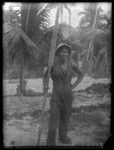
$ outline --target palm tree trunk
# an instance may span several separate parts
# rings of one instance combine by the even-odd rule
[[[69,9],[69,41],[70,41],[71,29],[70,31],[71,23],[71,13]]]
[[[20,91],[23,96],[23,92],[25,91],[26,85],[27,82],[25,82],[24,77],[24,61],[22,57],[22,55],[19,57],[21,57],[20,64]],[[30,8],[31,6],[31,2],[28,7],[28,11],[26,21],[25,32],[27,36],[28,25],[29,17]],[[21,42],[20,42],[20,47],[22,47],[21,43],[22,44]]]
[[[70,9],[66,4],[65,7],[67,10],[69,14],[69,36],[68,40],[70,40],[71,30],[70,31],[71,23],[71,13]]]
[[[61,24],[63,20],[62,21],[63,11],[63,5],[61,5],[61,11],[60,9],[61,17]]]
[[[20,77],[19,81],[20,85],[19,83],[20,86],[19,87],[20,99],[22,99],[23,91],[24,84],[23,86],[24,80],[24,66],[23,53],[22,45],[22,41],[20,39],[19,43],[18,47],[19,45],[19,71]]]
[[[88,52],[86,58],[87,62],[88,60],[89,62],[90,69],[88,66],[88,71],[91,72],[92,68],[92,62],[93,64],[92,60],[93,46],[94,32],[96,24],[97,18],[97,11],[98,13],[97,8],[97,3],[95,7],[96,7],[95,10],[96,8],[95,15],[95,16],[92,29],[93,33],[92,38],[89,44],[89,47]],[[89,58],[90,58],[90,59],[89,60]]]
[[[24,74],[23,61],[22,60],[24,59],[20,59],[20,94],[23,94],[24,86],[23,82],[24,84]]]
[[[90,52],[91,51],[92,51],[93,44],[94,34],[95,27],[97,18],[97,3],[96,6],[95,16],[92,29],[93,33],[92,39],[91,40],[89,44],[89,52],[88,50],[87,60],[88,60]]]
[[[26,21],[26,25],[25,32],[27,36],[28,25],[29,17],[29,16],[31,4],[30,2],[28,9],[27,17]]]
[[[54,56],[56,48],[56,43],[57,37],[58,27],[59,17],[60,7],[58,6],[56,15],[55,24],[55,28],[53,30],[53,35],[51,44],[51,48],[49,56],[48,64],[48,68],[47,83],[46,83],[48,86],[49,82],[51,68],[53,64]],[[39,128],[38,137],[37,145],[40,145],[40,141],[42,132],[44,128],[44,124],[45,118],[44,117],[45,109],[46,105],[47,93],[44,93],[44,97],[42,109],[41,120]]]

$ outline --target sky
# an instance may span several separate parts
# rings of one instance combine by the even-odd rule
[[[82,11],[85,4],[86,3],[74,3],[74,4],[73,8],[72,6],[70,6],[71,14],[71,26],[73,27],[77,27],[79,24],[80,18],[78,14],[81,10]],[[104,3],[99,3],[99,7],[100,5],[101,7],[104,11],[106,13],[110,8],[111,10],[111,3],[106,2]],[[52,9],[51,11],[50,18],[50,26],[53,26],[55,21],[55,19],[56,9]],[[63,14],[62,21],[65,23],[69,24],[69,15],[67,11],[67,10],[64,9]],[[8,9],[9,7],[9,6],[13,5],[13,9],[18,9],[17,4],[20,4],[18,3],[12,3],[14,4],[10,3],[5,3],[3,7],[3,9]]]
[[[78,4],[77,6],[71,7],[70,6],[71,14],[71,26],[75,27],[76,26],[78,25],[80,19],[78,15],[77,15],[82,9],[83,11],[83,5],[85,4]],[[64,9],[63,14],[62,21],[68,24],[69,24],[69,15],[66,9]],[[55,19],[56,9],[53,9],[51,12],[50,18],[51,22],[50,24],[52,25],[50,26],[54,25]]]
[[[76,27],[80,24],[79,23],[81,16],[78,15],[78,14],[81,10],[82,12],[85,4],[86,3],[78,3],[76,6],[72,7],[70,7],[71,13],[72,13],[71,18],[71,25],[72,27]],[[107,12],[111,7],[111,3],[99,3],[99,7],[100,5],[101,7],[104,11],[105,12]],[[55,19],[56,10],[54,8],[51,12],[50,18],[51,22],[50,24],[52,25],[50,26],[54,25]],[[67,10],[64,9],[63,18],[63,22],[70,24],[69,23],[69,16]]]

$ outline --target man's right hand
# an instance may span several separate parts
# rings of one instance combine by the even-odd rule
[[[43,86],[43,92],[46,93],[48,92],[49,87],[47,86]]]

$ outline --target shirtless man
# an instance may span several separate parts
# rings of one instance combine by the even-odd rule
[[[52,146],[56,145],[55,144],[56,130],[58,127],[59,142],[65,144],[69,144],[71,143],[71,139],[67,136],[68,130],[68,126],[71,112],[72,106],[73,97],[72,93],[72,89],[73,89],[79,84],[83,77],[83,74],[75,64],[73,64],[70,56],[71,54],[71,47],[67,44],[63,43],[58,46],[55,54],[57,57],[57,59],[55,60],[51,70],[51,77],[53,81],[53,87],[52,94],[50,102],[50,111],[49,128],[47,141],[47,145]],[[45,74],[43,82],[44,84],[44,92],[47,91],[48,88],[46,86],[46,80],[48,69],[47,70]],[[74,84],[71,84],[71,81],[73,73],[74,73],[77,75],[77,79]]]

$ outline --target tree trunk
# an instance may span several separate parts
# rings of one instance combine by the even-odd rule
[[[69,25],[70,27],[71,25],[71,13],[70,9],[67,4],[64,4],[64,6],[67,10],[69,14]],[[69,43],[70,41],[70,37],[71,33],[70,28],[69,26],[69,37],[68,36]]]
[[[29,17],[29,16],[31,4],[30,2],[28,9],[27,17],[26,19],[26,23],[25,32],[27,36],[28,25]]]
[[[70,29],[71,25],[71,13],[69,9],[69,41],[70,43],[70,39],[71,31]]]
[[[22,95],[24,94],[26,86],[26,82],[27,83],[24,79],[24,61],[22,57],[22,51],[20,51],[20,91]],[[25,32],[27,36],[28,27],[29,15],[30,11],[31,3],[30,4],[29,2],[27,15],[26,20],[26,24],[24,29],[23,22],[22,20],[22,28]],[[22,42],[20,40],[20,48],[22,48]],[[24,6],[23,8],[23,6],[26,4],[23,4],[22,7],[22,13],[23,13]],[[22,50],[24,49],[20,49]],[[22,18],[23,20],[23,17]]]
[[[23,59],[24,58],[20,59],[20,94],[23,94],[24,90],[24,68]]]
[[[90,61],[89,62],[89,68],[88,66],[89,74],[91,72],[93,63],[92,61],[93,47],[94,33],[95,28],[96,24],[97,16],[97,3],[96,5],[96,9],[95,16],[92,29],[93,33],[93,35],[91,40],[89,44],[89,47],[88,52],[86,58],[86,60]]]
[[[47,83],[46,83],[48,86],[49,82],[51,68],[53,64],[54,56],[56,48],[56,42],[57,38],[58,26],[59,18],[60,6],[58,6],[56,15],[55,24],[55,28],[53,30],[53,35],[51,44],[51,48],[49,56],[48,64],[48,68]],[[38,133],[38,138],[37,145],[40,145],[40,140],[42,133],[42,132],[44,128],[44,123],[45,119],[44,116],[46,105],[47,93],[44,93],[44,98],[42,108],[41,120]]]
[[[69,13],[69,38],[68,39],[70,43],[70,39],[71,31],[70,29],[71,25],[71,12],[69,8],[67,6],[67,9]]]
[[[61,11],[60,9],[61,17],[61,24],[63,20],[63,18],[62,20],[63,14],[63,5],[61,5]]]

